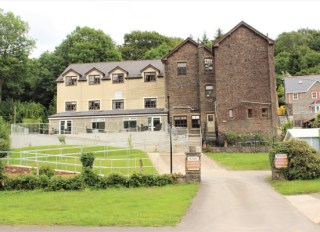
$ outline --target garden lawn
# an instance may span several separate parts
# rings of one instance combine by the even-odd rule
[[[29,147],[11,150],[10,158],[15,160],[9,160],[9,165],[20,165],[37,167],[36,160],[38,160],[40,166],[46,166],[48,165],[57,170],[67,170],[81,173],[82,167],[79,157],[82,152],[93,152],[96,158],[94,164],[95,168],[94,169],[96,173],[107,175],[113,173],[117,173],[127,175],[134,173],[140,172],[140,158],[143,166],[143,173],[148,174],[154,174],[156,171],[146,153],[140,150],[134,149],[129,150],[124,148],[105,146],[88,146],[66,145],[60,145],[56,146],[51,146]],[[28,158],[27,160],[22,158]]]
[[[270,180],[271,185],[280,193],[286,195],[305,194],[316,193],[320,193],[320,179],[316,179],[312,180],[303,180],[283,181],[274,181]]]
[[[76,192],[72,191],[58,192],[31,191],[25,192],[20,191],[16,192],[0,192],[0,216],[2,225],[64,225],[87,226],[173,226],[177,224],[185,213],[189,206],[198,189],[198,184],[181,184],[161,187],[128,189],[123,188],[94,191],[89,190]]]
[[[206,153],[209,157],[216,161],[227,168],[233,170],[271,170],[269,158],[269,154],[265,153]]]

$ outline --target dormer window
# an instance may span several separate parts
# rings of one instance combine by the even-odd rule
[[[76,85],[77,81],[77,77],[75,76],[67,76],[66,79],[66,86],[69,86]]]
[[[100,75],[89,75],[89,85],[95,85],[100,84]]]
[[[122,73],[114,73],[116,74],[112,74],[112,83],[116,84],[117,83],[124,83],[124,74]]]
[[[156,81],[156,72],[145,72],[144,75],[144,81],[147,82],[151,82]]]

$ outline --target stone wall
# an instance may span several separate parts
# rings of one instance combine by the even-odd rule
[[[248,133],[261,133],[267,135],[272,135],[276,133],[277,124],[276,117],[276,110],[277,106],[274,74],[273,51],[272,45],[264,38],[250,28],[244,26],[240,26],[227,37],[217,46],[215,46],[213,52],[214,58],[216,89],[216,99],[217,122],[219,133],[224,134],[229,132]],[[266,118],[262,116],[262,108],[267,108],[268,113]],[[248,109],[252,109],[252,118],[248,118]]]

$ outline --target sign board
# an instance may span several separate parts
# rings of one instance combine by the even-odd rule
[[[192,157],[187,157],[187,170],[200,170],[201,165],[200,162],[200,158],[196,156],[190,156]]]
[[[275,154],[274,164],[275,168],[287,168],[288,166],[288,158],[287,154]]]

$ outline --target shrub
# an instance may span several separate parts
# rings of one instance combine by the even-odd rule
[[[79,177],[70,178],[54,177],[49,180],[49,182],[48,186],[46,190],[50,191],[69,190],[80,190],[84,188],[83,182],[82,178],[78,176]]]
[[[110,174],[107,178],[107,184],[108,186],[117,187],[125,186],[126,188],[127,184],[127,178],[119,174]]]
[[[81,174],[81,178],[85,186],[89,187],[98,186],[99,186],[99,178],[98,174],[97,174],[89,167],[84,167],[82,172]]]
[[[288,168],[283,168],[279,169],[280,174],[281,173],[289,180],[302,179],[300,180],[320,178],[320,154],[318,153],[304,141],[296,140],[290,140],[290,141],[278,143],[274,148],[270,150],[270,159],[271,165],[274,169],[274,158],[275,154],[280,153],[284,153],[288,155]]]
[[[63,145],[65,145],[66,144],[65,137],[64,135],[59,135],[58,138],[59,142]]]
[[[81,160],[82,165],[84,168],[88,167],[92,169],[93,167],[93,165],[95,157],[94,153],[90,152],[86,153],[82,153],[80,157],[80,162]]]
[[[4,186],[7,178],[4,172],[4,165],[1,159],[0,162],[0,188],[1,190]]]
[[[226,136],[226,140],[229,146],[230,145],[235,145],[237,141],[238,136],[237,133],[231,132],[229,133],[227,133]]]
[[[50,177],[54,176],[55,172],[53,168],[50,166],[41,166],[39,169],[39,176],[44,176],[42,175],[49,177],[47,178],[52,178]],[[36,174],[36,170],[35,171],[34,169],[33,174]]]
[[[14,178],[8,178],[5,184],[4,189],[9,190],[33,190],[39,188],[40,188],[41,184],[39,177],[38,177],[31,175],[21,175]]]

